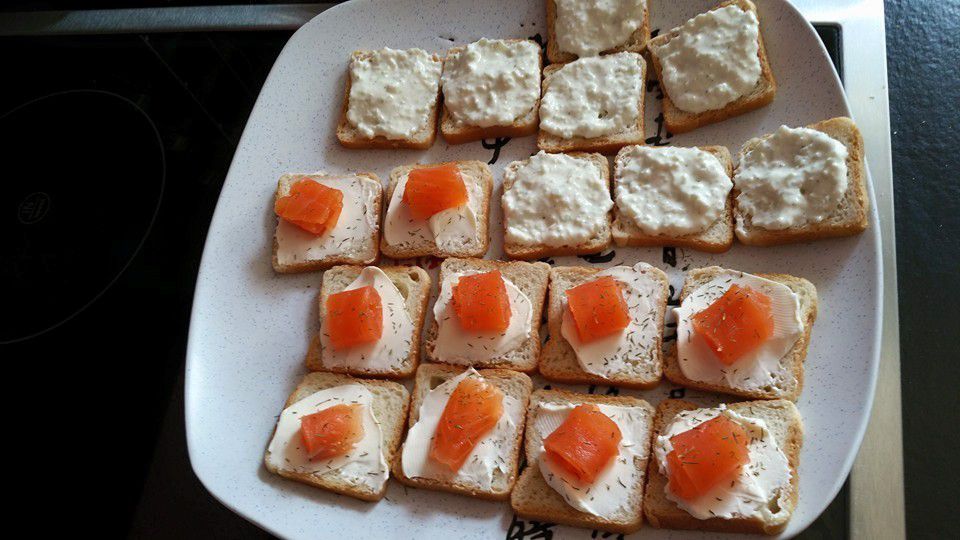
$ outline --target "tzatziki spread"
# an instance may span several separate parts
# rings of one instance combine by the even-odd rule
[[[608,225],[608,213],[613,206],[608,185],[598,164],[589,159],[560,154],[552,154],[541,151],[524,162],[520,161],[509,164],[505,170],[502,203],[507,242],[528,246],[573,246],[585,243],[596,237]]]
[[[557,44],[560,51],[571,53],[581,57],[595,56],[602,52],[626,44],[634,32],[644,23],[646,0],[555,0],[556,10],[555,29]]]
[[[752,92],[761,76],[761,65],[759,57],[759,23],[754,13],[733,5],[701,13],[670,33],[677,32],[666,43],[650,47],[660,61],[662,82],[671,100],[679,109],[691,113],[699,113],[720,108]]]
[[[445,61],[442,82],[445,105],[455,123],[481,127],[509,125],[527,114],[535,107],[540,94],[540,50],[537,44],[528,40],[491,40],[483,38],[450,55]]]
[[[722,482],[709,492],[691,501],[680,498],[670,491],[669,484],[665,486],[666,497],[697,519],[719,518],[724,519],[760,517],[767,522],[783,512],[790,512],[791,488],[790,484],[792,473],[787,459],[767,425],[762,419],[745,416],[731,410],[722,404],[718,408],[689,410],[678,413],[657,437],[654,443],[654,453],[660,472],[669,478],[670,473],[667,456],[673,449],[670,439],[722,414],[742,426],[750,437],[748,448],[749,462],[743,466],[737,478],[730,483]]]
[[[824,221],[839,208],[848,188],[847,149],[845,145],[822,132],[808,128],[791,128],[782,125],[777,131],[753,145],[750,151],[742,156],[734,177],[734,182],[738,192],[737,205],[742,215],[752,226],[770,230],[780,230]],[[738,229],[745,225],[738,219]]]
[[[388,139],[404,139],[412,137],[429,123],[431,113],[436,106],[443,62],[422,49],[397,50],[385,48],[353,57],[350,67],[351,84],[348,101],[347,122],[366,138],[382,136]]]
[[[668,234],[678,236],[703,232],[709,228],[724,214],[733,184],[725,167],[715,155],[697,148],[637,146],[626,147],[617,157],[615,165],[615,201],[620,214],[632,221],[643,232],[650,235]]]
[[[641,55],[635,53],[624,52],[604,56],[583,58],[569,63],[547,76],[540,111],[541,120],[540,128],[550,134],[566,139],[578,137],[585,138],[595,138],[622,132],[636,128],[641,114],[640,102],[644,89],[645,63]]]

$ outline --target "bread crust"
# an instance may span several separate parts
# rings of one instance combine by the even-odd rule
[[[347,374],[359,377],[375,377],[389,379],[402,379],[410,377],[419,365],[420,357],[420,338],[430,294],[431,279],[426,271],[416,266],[386,266],[380,268],[396,286],[403,278],[408,278],[417,283],[417,287],[410,296],[405,297],[407,310],[413,323],[410,351],[405,364],[394,369],[382,371],[362,369],[349,366],[326,366],[323,361],[321,341],[317,332],[311,340],[305,360],[306,367],[312,371],[324,371]],[[339,266],[330,269],[324,274],[322,288],[319,297],[319,316],[321,323],[325,313],[326,299],[331,295],[341,291],[347,284],[358,276],[364,267],[358,266]],[[341,278],[346,282],[342,285],[333,285],[336,278]],[[398,289],[403,293],[403,287],[398,285]]]
[[[737,518],[733,519],[713,518],[703,520],[697,519],[665,497],[664,492],[668,480],[659,470],[659,466],[655,458],[648,461],[647,488],[644,498],[643,508],[646,519],[654,528],[660,528],[775,535],[783,531],[791,518],[799,497],[799,479],[798,470],[803,437],[803,423],[798,411],[792,402],[785,400],[770,400],[727,404],[730,409],[749,417],[764,411],[768,415],[776,417],[789,424],[783,437],[776,437],[778,445],[787,458],[791,474],[790,487],[789,510],[784,517],[769,523],[757,518]],[[669,399],[659,405],[655,416],[653,441],[658,436],[679,412],[701,408],[688,401]]]
[[[802,390],[804,378],[804,364],[808,349],[811,335],[818,311],[818,299],[816,289],[812,283],[805,279],[786,274],[769,274],[759,273],[754,275],[784,284],[800,296],[800,306],[804,327],[803,333],[790,351],[785,354],[783,358],[788,363],[794,382],[784,389],[774,387],[770,390],[745,391],[718,384],[714,384],[691,380],[684,375],[678,363],[676,341],[674,341],[665,353],[664,374],[667,379],[674,383],[685,387],[738,396],[751,399],[783,399],[796,402]],[[720,272],[733,270],[714,266],[690,270],[688,274],[680,296],[681,303],[699,284],[704,283]]]
[[[402,450],[396,454],[392,464],[393,475],[400,483],[412,487],[453,493],[487,500],[500,501],[508,499],[516,481],[519,469],[521,444],[526,417],[523,414],[515,431],[513,440],[507,453],[507,461],[510,465],[510,471],[507,475],[506,489],[485,491],[476,489],[465,485],[425,478],[413,478],[405,476],[402,466]],[[465,366],[451,366],[435,364],[424,364],[417,370],[409,413],[408,425],[412,427],[418,420],[423,399],[435,386],[430,382],[439,379],[445,381],[462,373],[469,368]],[[499,388],[505,393],[519,400],[524,411],[527,409],[532,388],[532,383],[528,375],[507,369],[482,369],[477,371],[486,380]],[[519,393],[509,391],[514,385],[519,388]]]
[[[513,282],[530,300],[532,307],[531,333],[527,340],[518,348],[503,355],[474,363],[473,368],[506,369],[527,373],[536,371],[541,347],[540,326],[549,280],[549,265],[541,262],[502,261],[476,259],[448,258],[441,264],[438,288],[441,287],[448,273],[456,271],[450,267],[459,266],[480,272],[499,270],[503,276]],[[438,322],[433,319],[426,333],[424,346],[426,357],[432,362],[443,363],[435,354],[436,341],[439,330]],[[468,366],[456,364],[461,370]],[[514,355],[519,358],[511,359]]]
[[[402,139],[389,139],[383,136],[376,136],[372,138],[364,137],[351,126],[347,117],[347,112],[349,108],[349,99],[352,83],[349,70],[346,79],[345,92],[340,117],[336,131],[337,138],[341,145],[350,149],[411,149],[424,150],[430,148],[436,140],[438,116],[441,100],[441,91],[439,82],[436,96],[429,114],[427,125],[412,138]],[[372,51],[359,50],[352,53],[350,61],[370,55]],[[443,60],[437,55],[433,53],[432,58],[439,62]]]
[[[368,256],[354,257],[343,255],[336,255],[314,260],[307,260],[286,264],[280,264],[278,256],[279,244],[275,231],[272,242],[271,264],[275,272],[283,274],[302,273],[323,270],[333,266],[346,264],[353,265],[371,265],[377,263],[380,254],[378,250],[364,249]],[[368,242],[373,242],[374,247],[379,244],[381,230],[379,217],[382,212],[383,190],[381,181],[375,173],[361,172],[353,175],[365,180],[373,181],[371,185],[376,185],[375,198],[370,205],[370,209],[374,211],[378,217],[376,226],[370,236]],[[301,175],[314,178],[341,177],[324,173],[313,173]],[[275,202],[280,196],[280,187],[278,181],[278,187],[275,193]]]
[[[484,127],[456,123],[444,100],[440,124],[441,135],[448,144],[457,145],[480,140],[506,137],[511,138],[517,138],[536,134],[539,126],[539,116],[540,96],[538,95],[533,108],[509,125],[503,125]],[[538,74],[538,85],[542,84],[542,78],[543,52],[539,45],[531,40],[523,39],[506,39],[502,41],[515,42],[528,42],[533,43],[537,46],[539,63]],[[464,50],[466,46],[458,46],[448,50],[444,63],[444,70],[452,55],[458,54]]]
[[[615,199],[613,229],[613,241],[618,246],[642,247],[661,246],[683,247],[710,253],[719,253],[727,251],[732,247],[734,236],[733,197],[732,192],[728,195],[724,212],[706,231],[679,236],[673,236],[665,234],[650,235],[643,232],[627,217],[622,215]],[[729,150],[722,146],[700,146],[699,149],[710,153],[719,159],[732,181],[733,171],[733,163]],[[627,146],[619,151],[614,163],[619,164],[623,153],[632,147]],[[615,165],[615,171],[613,180],[615,194],[618,181],[618,166]]]
[[[557,6],[555,0],[546,0],[545,4],[546,10],[547,33],[546,52],[550,63],[555,64],[566,63],[578,59],[578,56],[572,53],[561,51],[558,44],[556,29]],[[619,52],[635,52],[640,53],[645,51],[650,35],[650,4],[649,0],[645,4],[644,17],[640,27],[636,29],[625,44],[605,51],[601,51],[601,55]]]
[[[340,374],[314,372],[306,375],[290,395],[284,405],[284,410],[306,396],[321,390],[347,384],[360,384],[370,389],[374,397],[374,407],[384,409],[390,407],[391,403],[384,396],[388,394],[395,396],[393,406],[400,405],[396,421],[387,423],[387,418],[376,418],[380,423],[383,435],[384,456],[388,466],[394,460],[399,448],[405,426],[409,404],[409,393],[402,385],[391,381],[368,379],[359,379]],[[274,467],[269,461],[269,450],[264,454],[264,463],[267,470],[280,476],[325,490],[366,501],[373,502],[380,500],[385,494],[388,482],[378,491],[374,492],[341,483],[322,476],[299,472],[288,471]]]
[[[850,208],[849,215],[837,222],[832,222],[833,216],[829,217],[821,223],[811,224],[780,230],[768,230],[753,226],[736,203],[739,191],[735,186],[733,192],[736,223],[736,235],[739,241],[747,245],[762,246],[770,246],[811,241],[829,238],[849,236],[860,234],[868,228],[870,203],[866,183],[866,175],[863,138],[855,123],[848,117],[836,117],[806,126],[811,129],[819,131],[844,144],[848,152],[846,161],[848,180],[848,187],[844,197],[844,202],[849,201]],[[738,154],[741,163],[744,155],[757,144],[769,136],[770,134],[747,141]],[[847,213],[842,205],[834,215],[840,217]]]
[[[643,514],[641,507],[646,481],[645,477],[649,460],[651,439],[648,435],[643,441],[647,446],[647,459],[640,460],[636,465],[640,477],[638,499],[634,516],[627,520],[616,521],[605,519],[574,509],[552,488],[546,483],[535,459],[535,453],[540,442],[532,430],[527,430],[524,442],[526,465],[511,496],[511,507],[521,518],[586,528],[592,528],[614,533],[629,534],[642,528]],[[562,390],[536,390],[531,397],[527,415],[527,426],[533,425],[539,402],[566,402],[576,404],[588,403],[640,408],[652,419],[655,409],[642,399],[628,396],[611,396],[579,393]]]
[[[758,109],[771,103],[775,97],[777,86],[765,47],[761,29],[758,35],[758,52],[761,68],[761,74],[756,87],[752,92],[735,100],[720,108],[697,113],[686,112],[676,106],[663,83],[661,62],[654,48],[669,41],[677,35],[678,27],[649,40],[647,48],[663,96],[662,105],[665,125],[671,133],[676,134],[688,132],[703,126],[716,123]],[[755,5],[749,0],[727,0],[714,7],[710,11],[733,5],[752,12],[759,17]]]
[[[540,357],[539,371],[544,378],[551,381],[570,384],[610,385],[626,388],[646,390],[658,386],[662,377],[663,365],[662,342],[664,321],[669,293],[669,280],[664,272],[656,268],[649,268],[650,272],[662,285],[662,303],[657,308],[654,323],[659,330],[653,349],[657,357],[653,359],[653,372],[648,376],[639,376],[633,377],[620,375],[609,378],[586,372],[579,363],[574,351],[562,334],[563,298],[564,294],[569,288],[589,281],[602,269],[586,267],[552,267],[551,274],[548,308],[548,326],[550,339],[543,346]],[[560,281],[568,282],[570,287],[561,287]]]
[[[627,131],[605,136],[590,138],[576,137],[567,139],[548,133],[542,129],[539,130],[537,141],[538,148],[547,152],[593,152],[605,155],[611,155],[617,152],[624,146],[632,144],[641,144],[645,143],[644,120],[645,84],[647,76],[647,69],[646,62],[640,54],[634,53],[641,68],[640,81],[640,90],[638,98],[638,116],[636,125]],[[543,76],[541,102],[547,91],[553,74],[562,68],[566,64],[554,64],[544,68]]]
[[[536,245],[528,246],[509,242],[504,238],[503,248],[506,256],[511,259],[524,260],[537,260],[549,256],[582,255],[597,253],[608,249],[612,243],[611,224],[612,209],[607,214],[606,224],[601,232],[597,237],[588,243],[568,246],[560,246]],[[590,160],[599,167],[608,192],[610,191],[611,178],[608,160],[602,155],[597,153],[571,152],[566,155],[574,158]],[[503,227],[505,236],[509,225],[509,220],[504,211],[503,216]],[[512,186],[505,183],[502,187],[501,206],[506,193]],[[513,163],[527,164],[529,159]]]
[[[483,194],[481,202],[481,212],[478,216],[477,233],[479,241],[477,247],[473,249],[464,249],[457,251],[443,251],[435,244],[418,248],[401,248],[388,243],[385,233],[381,235],[380,249],[384,256],[396,259],[405,259],[426,256],[433,256],[441,258],[452,257],[481,257],[486,254],[489,244],[489,211],[494,183],[492,173],[487,164],[476,160],[446,162],[437,164],[421,164],[407,165],[394,168],[390,174],[390,179],[386,194],[387,206],[392,200],[394,192],[402,177],[413,169],[451,165],[456,165],[459,170],[478,171],[477,177],[464,178],[465,182],[475,180],[481,187]],[[386,216],[389,206],[383,214],[384,228],[386,225]]]

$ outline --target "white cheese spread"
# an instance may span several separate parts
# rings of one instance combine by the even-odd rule
[[[632,35],[644,22],[646,6],[646,0],[555,0],[556,9],[555,30],[558,48],[562,51],[572,53],[580,57],[596,56],[601,52],[626,44]]]

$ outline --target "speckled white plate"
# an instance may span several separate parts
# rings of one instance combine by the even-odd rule
[[[288,171],[373,171],[385,180],[391,168],[405,163],[494,158],[498,151],[478,142],[450,148],[440,137],[429,151],[348,151],[339,146],[334,135],[341,104],[349,54],[353,49],[419,47],[437,52],[484,37],[516,38],[545,35],[543,0],[480,3],[475,0],[354,0],[326,11],[296,32],[279,56],[250,117],[222,191],[209,232],[196,289],[187,358],[186,421],[190,457],[196,474],[216,498],[249,520],[283,537],[532,538],[545,526],[515,520],[508,505],[421,490],[405,489],[391,479],[385,500],[371,505],[269,475],[262,465],[262,455],[284,401],[305,371],[302,363],[309,337],[317,329],[315,302],[321,274],[275,275],[269,261],[275,220],[271,205],[278,176]],[[834,497],[848,473],[866,425],[878,366],[881,289],[880,244],[876,213],[871,211],[871,229],[857,237],[774,248],[748,248],[738,244],[726,254],[707,255],[687,250],[617,249],[593,258],[557,258],[557,263],[607,266],[644,260],[666,270],[677,289],[687,268],[713,264],[754,272],[786,272],[807,278],[819,288],[820,309],[806,363],[805,387],[799,405],[807,428],[800,466],[800,501],[786,534],[794,535],[814,520]],[[798,126],[849,113],[839,81],[813,28],[784,0],[758,2],[765,41],[779,88],[772,106],[681,136],[670,137],[655,121],[661,110],[655,85],[647,93],[648,143],[687,145],[724,144],[735,152],[745,140],[784,125]],[[651,0],[652,29],[670,29],[715,2]],[[534,136],[504,144],[492,169],[499,183],[503,165],[535,152]],[[493,204],[490,257],[502,257],[499,205]],[[656,390],[638,393],[653,403],[684,392],[665,382]],[[554,538],[591,538],[591,531],[552,525]],[[650,537],[689,538],[703,534],[644,529],[640,534]],[[713,399],[687,390],[685,396],[706,404]]]

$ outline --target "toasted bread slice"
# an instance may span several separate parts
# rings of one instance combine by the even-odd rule
[[[577,137],[571,138],[565,138],[549,133],[543,129],[539,130],[537,144],[540,149],[549,152],[595,152],[606,155],[614,154],[624,146],[632,144],[641,144],[645,143],[644,126],[644,115],[645,83],[647,76],[646,62],[640,54],[634,53],[628,53],[634,55],[641,68],[638,97],[638,114],[636,124],[621,132],[590,138]],[[543,80],[543,95],[541,99],[541,103],[549,90],[551,81],[557,72],[570,64],[556,64],[544,67]]]
[[[866,183],[866,175],[863,138],[858,128],[850,118],[838,117],[812,124],[806,127],[822,132],[845,145],[849,154],[846,159],[848,183],[847,190],[837,210],[822,222],[780,230],[767,230],[752,225],[749,218],[735,205],[739,191],[734,186],[734,212],[736,220],[736,235],[740,242],[748,245],[767,246],[808,241],[836,237],[856,235],[867,229],[869,221],[869,201]],[[739,154],[739,160],[757,144],[765,138],[761,137],[746,142]]]
[[[729,196],[723,214],[709,228],[702,232],[678,236],[663,234],[652,235],[644,232],[628,216],[623,216],[619,208],[620,201],[615,201],[613,228],[613,242],[619,246],[636,246],[640,247],[663,246],[684,247],[706,252],[716,253],[728,251],[734,242],[733,198]],[[721,146],[703,146],[699,148],[716,156],[724,166],[729,176],[733,175],[733,166],[729,149]],[[628,147],[624,147],[615,159],[615,169],[613,181],[615,194],[621,163],[621,156]]]
[[[356,219],[368,220],[369,233],[340,238],[338,233],[327,233],[319,237],[310,239],[308,248],[303,253],[294,253],[292,258],[281,251],[281,228],[290,227],[279,219],[272,245],[272,266],[277,273],[297,273],[321,270],[340,264],[357,264],[361,265],[374,264],[379,258],[377,247],[379,242],[380,228],[379,218],[382,204],[382,185],[380,180],[374,173],[358,173],[354,175],[330,175],[323,173],[311,174],[285,174],[279,180],[275,196],[275,200],[288,195],[292,184],[298,179],[309,178],[322,183],[338,182],[343,178],[356,178],[358,183],[352,191],[344,194],[344,205],[350,204],[349,198],[355,198],[360,208]],[[346,217],[342,214],[338,225],[345,227],[356,227],[356,224],[346,223]],[[321,249],[320,253],[311,253],[312,249]],[[334,249],[324,249],[331,244]],[[300,234],[298,230],[292,234]]]
[[[804,327],[804,332],[791,349],[780,360],[781,366],[792,375],[779,385],[773,385],[769,388],[752,391],[737,389],[724,385],[700,382],[689,379],[682,372],[678,361],[676,341],[672,342],[665,355],[664,374],[671,382],[686,387],[739,396],[752,399],[786,399],[795,402],[802,390],[804,375],[804,364],[809,344],[811,332],[816,318],[818,307],[818,298],[815,286],[805,279],[785,274],[754,274],[760,277],[781,283],[790,288],[799,297],[801,316]],[[693,291],[727,269],[714,266],[690,270],[688,274],[680,295],[681,303]]]
[[[510,495],[516,481],[519,468],[521,443],[524,429],[525,415],[521,414],[512,439],[504,445],[502,455],[508,465],[509,472],[505,474],[495,469],[492,490],[478,490],[473,486],[460,482],[446,482],[430,478],[407,477],[403,471],[401,450],[393,462],[393,474],[402,484],[413,487],[455,493],[490,500],[506,500]],[[445,381],[461,374],[468,368],[459,366],[448,366],[433,364],[423,364],[417,371],[412,401],[409,413],[409,426],[414,426],[419,419],[422,402],[427,394]],[[504,394],[517,400],[525,411],[529,402],[532,386],[530,378],[525,374],[503,369],[485,369],[478,372],[485,380],[500,389]]]
[[[556,28],[557,8],[555,0],[546,0],[547,34],[546,50],[549,61],[554,64],[566,63],[574,60],[579,57],[572,53],[559,50]],[[650,37],[649,1],[647,1],[644,12],[644,17],[641,26],[632,33],[624,44],[601,52],[601,54],[608,54],[618,52],[643,52]]]
[[[415,168],[432,167],[451,163],[456,165],[471,197],[468,203],[473,209],[477,219],[477,235],[472,238],[465,238],[452,249],[442,249],[434,241],[426,241],[420,237],[414,237],[407,241],[396,244],[388,243],[386,231],[390,225],[388,219],[393,209],[390,205],[385,213],[380,249],[385,256],[397,259],[404,259],[424,256],[449,257],[481,257],[486,253],[489,243],[488,229],[490,200],[493,188],[493,177],[488,165],[480,161],[471,160],[425,165],[417,164],[398,167],[391,171],[387,195],[388,205],[401,204],[400,200],[394,201],[394,194],[399,183]]]
[[[753,90],[720,108],[697,113],[693,113],[682,110],[675,105],[663,83],[662,68],[657,52],[657,48],[679,35],[679,26],[648,41],[647,48],[663,95],[662,106],[664,121],[669,131],[675,134],[686,132],[758,109],[772,102],[775,96],[777,86],[765,48],[761,31],[758,36],[758,54],[761,66],[761,75]],[[749,0],[726,0],[710,11],[732,5],[736,5],[746,11],[752,11],[759,18],[755,5]]]
[[[440,131],[445,141],[452,145],[456,145],[479,140],[503,137],[515,138],[537,134],[539,123],[539,106],[540,98],[538,90],[534,106],[528,111],[509,124],[484,127],[457,122],[444,102],[440,125]],[[444,64],[445,71],[449,63],[465,50],[465,46],[449,48]],[[531,40],[507,39],[508,42],[529,42],[536,46],[539,65],[542,66],[542,48]],[[541,77],[541,72],[538,68],[537,76]]]
[[[645,479],[650,453],[650,442],[653,431],[654,408],[645,401],[636,397],[583,394],[561,390],[538,390],[531,396],[524,447],[527,464],[520,477],[511,497],[511,507],[522,518],[626,534],[634,532],[641,528]],[[637,408],[645,423],[646,436],[641,438],[645,447],[641,453],[643,458],[634,460],[639,480],[629,496],[629,503],[612,519],[605,519],[576,509],[568,504],[563,497],[546,482],[537,462],[539,451],[543,444],[542,438],[533,427],[536,423],[539,403],[576,404],[588,403]]]
[[[413,331],[410,340],[409,352],[402,362],[385,370],[373,370],[359,367],[327,365],[324,361],[323,348],[319,333],[311,340],[305,362],[308,369],[316,371],[329,371],[345,373],[356,376],[377,377],[392,379],[406,378],[412,375],[418,365],[420,357],[420,338],[430,291],[431,280],[429,274],[418,266],[390,266],[380,268],[391,280],[405,300],[405,307],[413,324]],[[338,266],[324,272],[319,302],[319,315],[321,322],[326,315],[326,301],[329,296],[342,291],[359,276],[364,267],[357,266]]]
[[[611,213],[608,212],[605,221],[597,234],[587,242],[581,244],[558,246],[521,244],[504,240],[503,248],[506,255],[512,259],[535,260],[550,256],[576,255],[598,253],[610,247],[611,243]],[[609,163],[606,158],[598,153],[571,152],[566,155],[574,158],[590,160],[598,166],[609,193],[610,179]],[[525,166],[529,163],[529,159],[513,162],[507,165],[502,189],[501,204],[507,192],[513,188],[513,182],[507,178],[509,172]],[[510,226],[510,220],[504,211],[503,226],[505,233]],[[520,193],[527,197],[540,197],[539,193]],[[544,222],[544,227],[549,226]]]
[[[661,300],[655,312],[651,313],[652,323],[658,330],[656,340],[651,346],[654,355],[651,359],[639,358],[630,371],[606,377],[585,371],[577,358],[575,351],[561,333],[565,294],[567,290],[592,280],[602,269],[583,267],[563,267],[557,266],[550,269],[550,281],[548,315],[549,340],[545,343],[541,352],[539,370],[542,376],[548,380],[570,384],[608,385],[639,389],[648,389],[659,385],[663,370],[662,343],[663,328],[669,285],[668,279],[664,271],[648,266],[647,275],[661,285]]]
[[[437,92],[433,98],[430,111],[422,128],[408,138],[400,139],[392,139],[382,136],[368,137],[359,132],[348,120],[347,113],[350,107],[350,96],[352,84],[351,76],[347,74],[345,94],[340,118],[336,132],[337,138],[342,146],[352,149],[415,149],[422,150],[430,148],[436,139],[439,106],[440,100],[440,85],[438,79]],[[358,50],[352,53],[351,64],[358,59],[370,57],[375,51]],[[434,54],[433,59],[437,62],[442,62],[441,58]]]
[[[540,326],[549,278],[549,265],[541,262],[510,262],[474,259],[448,258],[441,264],[439,280],[441,288],[448,275],[460,272],[489,272],[498,269],[504,278],[513,283],[530,300],[532,307],[532,318],[530,334],[526,340],[516,348],[504,354],[484,360],[471,363],[476,368],[505,368],[528,373],[536,370],[541,346]],[[425,350],[429,361],[443,363],[436,355],[436,342],[439,331],[438,321],[434,320],[427,331],[425,339]],[[450,325],[457,321],[448,321]]]
[[[284,406],[286,408],[316,392],[338,386],[350,384],[361,384],[370,390],[374,397],[373,412],[381,428],[384,458],[388,466],[395,460],[406,421],[409,402],[409,394],[403,386],[395,382],[379,380],[361,379],[339,374],[315,372],[307,374],[288,398]],[[264,458],[267,469],[271,472],[296,481],[340,494],[367,501],[378,501],[384,496],[387,486],[386,481],[380,490],[371,490],[369,486],[357,485],[348,481],[337,470],[321,474],[313,474],[277,468],[269,462],[270,453],[268,449]]]
[[[668,480],[660,471],[656,458],[651,459],[648,466],[648,480],[643,501],[643,510],[648,522],[655,528],[684,529],[723,532],[752,533],[773,535],[782,532],[792,515],[797,503],[799,482],[798,469],[803,436],[803,424],[798,410],[792,402],[784,400],[736,402],[727,405],[729,409],[742,415],[763,420],[786,457],[791,471],[790,494],[785,498],[789,503],[780,516],[768,521],[758,518],[740,518],[732,519],[714,518],[703,520],[695,518],[666,497],[665,490]],[[689,401],[667,399],[658,406],[654,422],[655,428],[654,438],[663,431],[679,412],[700,408]]]

